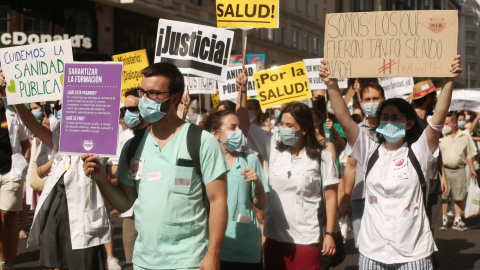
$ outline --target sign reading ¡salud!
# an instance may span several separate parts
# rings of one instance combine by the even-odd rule
[[[374,12],[340,13],[327,14],[326,18],[324,56],[332,78],[391,77],[452,77],[453,75],[449,70],[457,51],[458,25],[458,10],[419,10],[417,11],[394,11]]]
[[[243,27],[266,28],[278,28],[279,22],[279,0],[242,0],[238,1],[224,0],[216,0],[217,27],[224,28],[239,28]]]

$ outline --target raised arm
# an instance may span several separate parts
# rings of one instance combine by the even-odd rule
[[[24,104],[16,104],[18,105],[13,105],[18,115],[21,119],[25,126],[43,142],[49,147],[53,149],[52,137],[52,133],[49,128],[44,127],[41,123],[37,122],[36,118],[33,115],[26,107]]]
[[[468,128],[470,133],[471,134],[477,127],[479,123],[480,119],[480,112],[476,112],[476,116],[472,122],[469,126]]]
[[[247,104],[247,94],[246,85],[248,77],[245,67],[242,73],[237,77],[236,81],[238,92],[236,108],[236,115],[239,119],[239,126],[243,133],[246,138],[251,124],[249,120]]]
[[[330,73],[326,65],[326,61],[324,59],[321,61],[319,74],[321,78],[327,85],[328,93],[330,100],[332,108],[347,138],[347,142],[352,146],[353,146],[358,136],[359,132],[359,128],[350,116],[350,112],[340,92],[336,79],[328,78]]]
[[[450,71],[455,77],[449,77],[444,79],[444,84],[437,102],[434,113],[430,120],[430,122],[426,129],[426,135],[429,148],[432,153],[436,149],[446,117],[450,106],[455,78],[463,71],[460,61],[460,55],[458,55],[454,58]]]

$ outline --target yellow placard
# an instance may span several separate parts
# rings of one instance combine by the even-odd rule
[[[266,28],[278,28],[279,24],[279,0],[242,0],[238,1],[224,0],[216,0],[217,27],[222,28],[238,28],[243,27]]]
[[[308,79],[306,72],[305,66],[303,61],[301,61],[279,67],[275,69],[261,71],[253,74],[253,75],[257,89],[258,97],[262,109],[264,109],[290,102],[311,98],[311,92],[309,88]]]
[[[140,87],[143,76],[141,71],[149,65],[146,53],[145,49],[116,55],[112,55],[113,61],[120,62],[124,63],[123,67],[122,86],[122,102],[124,102],[124,95],[128,90]]]
[[[219,92],[217,88],[216,93],[217,94],[211,94],[211,98],[213,105],[214,108],[217,108],[219,104],[220,101]]]

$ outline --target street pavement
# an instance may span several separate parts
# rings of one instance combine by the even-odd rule
[[[480,269],[480,217],[479,217],[464,220],[469,230],[462,232],[457,231],[450,228],[446,231],[435,230],[435,241],[439,251],[435,253],[439,263],[438,270],[457,270]],[[20,240],[15,266],[15,270],[39,270],[47,269],[38,265],[39,250],[38,247],[26,249],[26,240]],[[119,259],[124,270],[132,270],[132,265],[126,265],[121,238],[122,232],[122,222],[121,218],[113,216],[112,221],[114,228],[114,254]],[[358,252],[354,247],[351,231],[345,245],[347,255],[345,261],[333,269],[352,270],[358,269]],[[28,219],[27,227],[30,226],[33,215],[33,210]]]

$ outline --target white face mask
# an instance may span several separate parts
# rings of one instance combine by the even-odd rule
[[[444,135],[448,135],[452,133],[453,130],[452,127],[451,127],[447,125],[445,125],[442,130],[442,132]]]

